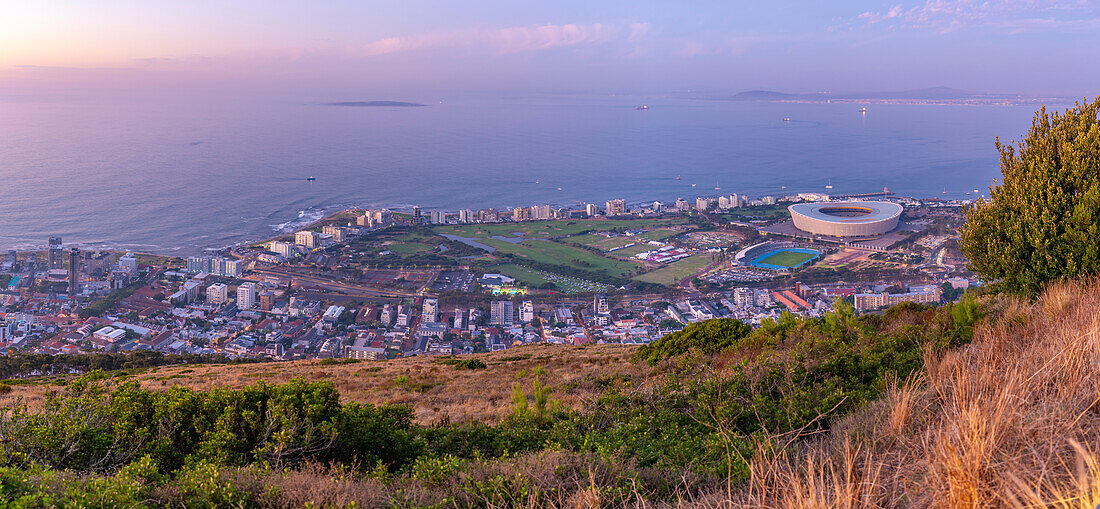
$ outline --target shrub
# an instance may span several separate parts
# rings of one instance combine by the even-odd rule
[[[750,326],[736,319],[717,319],[696,323],[688,326],[681,330],[668,335],[655,342],[640,347],[631,358],[635,362],[644,361],[654,365],[665,359],[681,355],[692,349],[697,349],[704,353],[712,354],[739,344],[752,330]]]
[[[1001,183],[990,188],[990,200],[978,202],[968,210],[966,222],[961,231],[961,248],[969,260],[971,268],[988,280],[1000,280],[1007,291],[1023,296],[1034,297],[1052,282],[1099,275],[1100,271],[1100,162],[1096,155],[1100,149],[1100,97],[1090,103],[1080,104],[1060,114],[1049,115],[1044,108],[1036,114],[1027,136],[1016,145],[997,142],[1002,176]]]

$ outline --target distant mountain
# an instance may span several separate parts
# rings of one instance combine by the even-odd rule
[[[803,94],[796,94],[765,90],[754,90],[741,92],[730,97],[708,97],[705,99],[718,99],[742,101],[803,102],[875,102],[920,103],[926,104],[955,103],[1022,104],[1064,99],[1064,98],[1044,98],[1007,94],[974,93],[943,86],[900,91],[856,92],[844,92],[838,93],[826,92]]]
[[[753,90],[749,91],[741,92],[732,97],[733,99],[738,100],[768,101],[789,99],[795,95],[785,93],[763,90]]]
[[[338,102],[326,103],[326,105],[335,106],[358,107],[421,107],[425,106],[424,104],[408,102],[392,101],[349,101],[347,102]]]

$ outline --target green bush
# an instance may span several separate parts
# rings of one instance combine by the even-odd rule
[[[1036,114],[1027,136],[1017,144],[995,144],[1000,153],[1001,181],[990,188],[990,199],[979,201],[967,210],[966,222],[961,231],[961,248],[967,257],[971,269],[990,281],[1000,281],[1007,291],[1027,297],[1035,297],[1052,282],[1100,276],[1100,158],[1096,157],[1100,149],[1100,97],[1091,102],[1077,105],[1061,114],[1048,114],[1045,108]]]
[[[681,330],[668,335],[655,342],[641,346],[631,359],[635,362],[644,361],[654,365],[665,359],[681,355],[692,349],[697,349],[704,353],[711,354],[739,344],[752,331],[751,327],[739,320],[733,319],[717,319],[696,323],[688,326]]]

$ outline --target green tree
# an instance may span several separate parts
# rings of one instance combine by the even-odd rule
[[[1036,296],[1049,283],[1060,280],[1094,276],[1100,273],[1100,123],[1097,118],[1100,102],[1099,98],[1090,103],[1080,104],[1062,113],[1049,114],[1044,107],[1035,115],[1030,131],[1024,140],[1014,144],[997,143],[1003,177],[1001,183],[990,188],[991,198],[977,203],[968,209],[966,223],[961,230],[961,249],[969,259],[971,269],[989,280],[1000,280],[1006,291],[1025,296]]]

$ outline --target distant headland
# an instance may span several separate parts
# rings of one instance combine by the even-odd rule
[[[1066,97],[1046,97],[1009,94],[974,93],[941,86],[923,89],[889,92],[829,92],[794,94],[768,90],[752,90],[725,97],[705,97],[701,99],[722,100],[807,103],[853,103],[878,104],[970,105],[1017,105],[1072,102]]]
[[[336,102],[326,103],[326,105],[333,106],[358,107],[422,107],[427,105],[418,103],[395,101],[347,101],[343,102]]]

